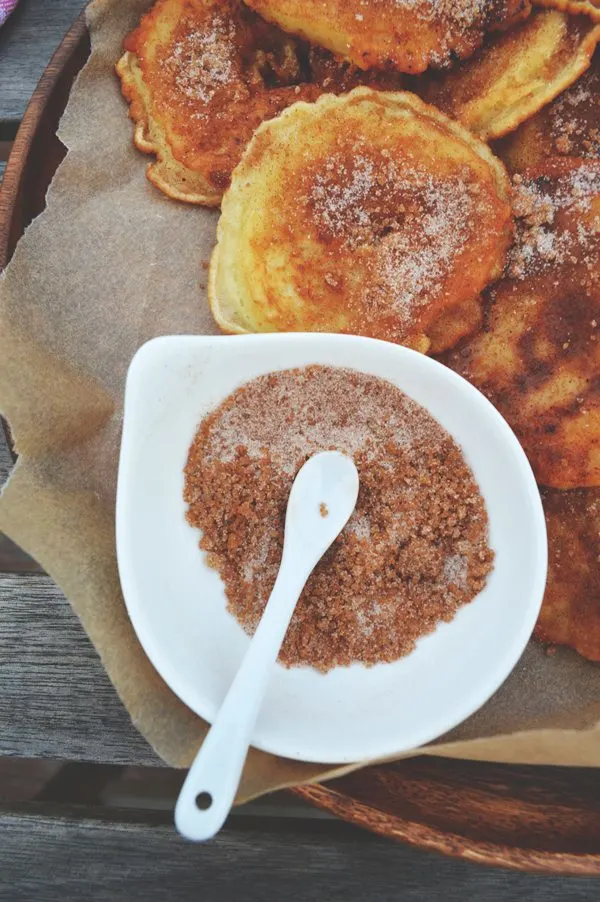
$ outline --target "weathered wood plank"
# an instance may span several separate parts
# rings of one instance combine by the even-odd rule
[[[21,0],[19,7],[0,31],[0,120],[19,120],[44,69],[68,28],[85,5],[85,0]]]
[[[0,758],[0,781],[2,804],[18,804],[35,799],[47,783],[64,766],[59,762],[48,760],[41,760],[9,758]],[[143,769],[153,773],[155,769]]]
[[[343,824],[266,824],[237,821],[207,845],[190,845],[176,836],[169,814],[155,813],[150,824],[133,814],[113,814],[112,823],[103,816],[47,815],[29,805],[20,810],[0,813],[0,899],[46,902],[83,898],[101,902],[119,899],[169,900],[175,902],[200,898],[205,902],[231,902],[288,898],[301,902],[325,899],[332,902],[374,902],[401,899],[405,902],[443,899],[447,902],[508,902],[521,897],[533,902],[597,902],[599,882],[592,878],[543,877],[486,869],[416,851],[357,831]]]
[[[157,765],[159,760],[131,723],[82,627],[63,595],[48,576],[36,574],[0,574],[0,755],[91,761],[108,763]]]

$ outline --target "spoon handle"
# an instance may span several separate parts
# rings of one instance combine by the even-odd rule
[[[179,796],[175,811],[175,822],[180,833],[189,839],[197,841],[207,840],[214,836],[222,826],[233,804],[246,758],[251,737],[270,674],[277,657],[297,601],[313,568],[290,556],[286,562],[286,553],[264,613],[238,672],[191,768]]]

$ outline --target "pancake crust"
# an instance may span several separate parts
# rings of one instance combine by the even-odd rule
[[[600,23],[600,0],[533,0],[537,6],[555,9],[574,14],[586,14],[594,21]]]
[[[481,45],[484,35],[490,31],[503,29],[526,17],[532,8],[529,0],[330,0],[326,3],[321,0],[245,0],[249,5],[267,19],[276,23],[286,31],[302,36],[365,69],[372,67],[394,68],[407,73],[421,73],[430,66],[443,67],[456,58],[467,58]]]
[[[299,99],[314,100],[324,91],[341,93],[367,81],[384,88],[398,88],[398,76],[362,73],[354,67],[337,62],[328,52],[314,49],[265,22],[238,0],[159,0],[124,41],[125,53],[117,65],[123,92],[130,104],[130,116],[135,122],[134,144],[143,152],[156,155],[156,161],[147,168],[148,178],[171,198],[199,204],[218,205],[240,156],[257,126]]]
[[[488,292],[484,330],[450,355],[447,363],[482,390],[510,423],[523,445],[539,483],[563,489],[600,485],[600,162],[565,159],[553,160],[516,178],[514,208],[517,215],[517,236],[504,278]]]
[[[486,146],[458,124],[409,93],[384,93],[361,87],[343,97],[325,96],[312,105],[299,103],[259,129],[236,170],[224,200],[210,272],[209,297],[216,320],[225,332],[324,331],[353,333],[392,340],[426,351],[429,346],[428,330],[441,314],[477,299],[485,286],[501,274],[513,228],[505,169]]]
[[[590,69],[573,85],[531,119],[521,125],[514,134],[505,139],[498,148],[498,153],[512,170],[519,171],[538,164],[550,157],[560,155],[600,160],[600,51],[596,51]]]
[[[477,296],[442,312],[428,327],[427,334],[430,343],[429,354],[438,355],[449,350],[459,343],[462,339],[474,333],[481,328],[483,321],[482,297]]]
[[[525,22],[490,42],[470,60],[447,74],[431,80],[422,93],[425,99],[459,120],[481,138],[488,140],[506,135],[542,108],[573,83],[588,67],[596,46],[600,40],[600,28],[585,17],[569,17],[562,12],[539,10]]]
[[[568,492],[546,489],[542,493],[548,533],[549,559],[548,581],[541,612],[534,634],[543,642],[569,646],[591,661],[600,662],[600,489],[581,489]]]

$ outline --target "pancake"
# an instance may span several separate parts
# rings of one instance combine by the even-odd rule
[[[477,296],[444,311],[428,326],[427,335],[430,344],[428,350],[431,355],[439,355],[449,350],[459,343],[462,339],[474,333],[481,328],[483,320],[483,313],[481,297]]]
[[[135,123],[134,143],[140,150],[157,156],[146,172],[151,182],[174,199],[212,206],[217,206],[246,145],[258,125],[300,99],[315,100],[323,91],[342,92],[368,80],[381,87],[399,87],[397,76],[361,73],[354,67],[336,61],[328,52],[312,48],[265,22],[238,0],[159,0],[125,41],[125,53],[117,65],[125,97],[130,101],[130,115]]]
[[[513,230],[506,171],[487,146],[453,121],[408,92],[384,93],[361,87],[344,97],[323,96],[314,104],[298,103],[258,130],[234,174],[223,204],[209,280],[209,297],[215,318],[225,332],[323,331],[353,333],[387,339],[426,351],[429,347],[428,328],[443,313],[478,298],[484,287],[501,273]]]
[[[480,137],[487,140],[506,135],[542,108],[573,83],[587,69],[600,37],[600,28],[585,17],[569,17],[561,12],[541,10],[536,12],[525,22],[487,44],[472,59],[446,74],[432,79],[422,92],[424,99],[456,118]]]
[[[549,157],[560,155],[600,160],[600,51],[596,51],[590,69],[573,85],[531,119],[520,126],[515,133],[504,140],[497,152],[512,170],[519,171],[538,164]]]
[[[547,643],[569,646],[591,661],[600,662],[600,489],[584,489],[567,492],[547,489],[542,492],[548,533],[549,559],[548,581],[541,612],[535,631],[536,637]]]
[[[574,14],[586,14],[596,22],[600,22],[600,0],[535,0],[535,5],[559,10]]]
[[[563,159],[549,161],[517,178],[513,207],[517,216],[517,234],[504,278],[488,291],[483,330],[450,355],[447,363],[483,391],[513,427],[527,454],[539,483],[560,489],[600,486],[600,162]]]
[[[372,67],[394,68],[407,73],[421,73],[430,66],[444,67],[454,58],[467,58],[481,45],[484,35],[491,31],[505,28],[528,15],[531,8],[530,0],[330,0],[326,3],[321,0],[245,0],[248,4],[265,18],[276,23],[287,32],[300,35],[365,69]]]

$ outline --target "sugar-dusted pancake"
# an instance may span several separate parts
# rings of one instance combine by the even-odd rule
[[[443,67],[456,58],[467,58],[478,48],[487,32],[505,28],[528,15],[531,8],[530,0],[328,0],[245,0],[253,9],[288,32],[299,35],[366,69],[372,67],[394,68],[407,73],[421,73],[430,66]]]
[[[536,165],[549,157],[562,155],[581,158],[600,159],[600,50],[597,50],[588,71],[568,89],[531,119],[521,125],[514,133],[503,140],[498,152],[510,168],[517,171]]]
[[[442,313],[476,299],[487,284],[501,273],[513,228],[506,171],[487,147],[465,129],[410,93],[384,93],[361,87],[346,96],[323,96],[314,104],[298,103],[258,130],[234,174],[223,204],[209,280],[209,298],[217,322],[227,332],[326,331],[353,333],[388,339],[425,350],[429,347],[428,329]]]
[[[600,489],[586,489],[564,491],[548,489],[542,491],[548,534],[549,556],[548,582],[541,612],[534,634],[544,642],[572,647],[589,660],[600,662]]]
[[[523,444],[539,483],[558,488],[600,486],[600,162],[564,158],[550,161],[515,178],[514,210],[517,217],[517,234],[504,278],[489,290],[483,330],[450,355],[447,362],[482,390],[506,418]]]
[[[574,82],[587,69],[600,37],[600,27],[595,26],[588,17],[570,17],[558,11],[538,10],[525,22],[489,42],[470,60],[448,73],[431,79],[423,91],[424,98],[460,121],[478,135],[487,140],[507,134],[551,101]]]
[[[600,0],[534,0],[536,6],[556,9],[573,14],[586,14],[596,22],[600,22]]]
[[[117,65],[124,95],[131,102],[130,115],[136,124],[134,140],[139,150],[156,155],[156,161],[148,167],[148,179],[172,198],[200,204],[217,205],[247,142],[258,125],[299,99],[314,100],[324,91],[340,93],[368,80],[383,88],[399,88],[397,75],[370,75],[335,60],[328,52],[312,48],[262,20],[238,0],[159,0],[125,41],[125,53]]]

